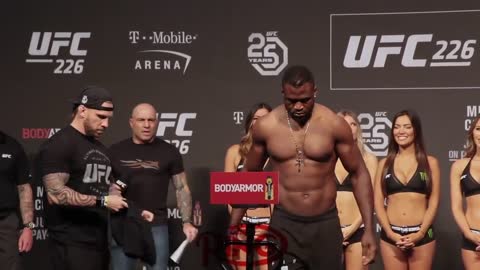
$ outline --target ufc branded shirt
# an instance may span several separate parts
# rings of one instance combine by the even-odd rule
[[[110,176],[112,169],[110,159],[106,147],[93,137],[86,136],[71,126],[67,126],[49,139],[41,148],[39,155],[39,165],[42,177],[54,173],[68,173],[69,177],[66,186],[82,194],[95,196],[108,195]],[[63,244],[93,247],[103,250],[107,247],[108,210],[104,208],[53,205],[47,202],[47,196],[45,196],[45,220],[49,235],[52,239]]]
[[[22,146],[13,138],[0,131],[0,217],[5,216],[12,212],[17,211],[19,206],[19,199],[17,187],[19,185],[25,184],[30,182],[29,167],[28,159]]]

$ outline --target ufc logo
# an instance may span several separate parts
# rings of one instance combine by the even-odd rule
[[[193,132],[192,130],[186,130],[185,127],[187,120],[192,119],[196,119],[196,113],[161,113],[159,119],[158,130],[156,136],[160,137],[165,135],[165,130],[168,128],[175,128],[175,136],[185,137],[192,136]]]
[[[61,48],[65,48],[69,50],[70,55],[75,56],[84,56],[87,54],[87,50],[81,50],[79,46],[82,39],[87,39],[91,37],[91,32],[44,32],[42,37],[42,32],[33,32],[30,43],[28,53],[32,56],[58,56]]]
[[[416,49],[419,43],[431,42],[434,34],[415,34],[407,37],[404,35],[381,35],[379,39],[377,35],[366,35],[363,42],[363,46],[360,46],[362,36],[350,36],[343,63],[344,67],[349,68],[365,68],[370,65],[375,47],[377,48],[373,63],[373,68],[383,68],[389,55],[402,55],[401,65],[405,67],[425,67],[427,60],[414,58]],[[358,51],[360,47],[363,47],[359,57],[357,60]]]
[[[83,182],[86,183],[102,183],[102,179],[106,184],[110,184],[109,178],[111,171],[111,167],[103,164],[87,164],[86,166],[85,173],[83,178]]]

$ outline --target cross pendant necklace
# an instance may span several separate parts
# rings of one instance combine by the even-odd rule
[[[308,121],[307,125],[304,132],[303,141],[301,147],[300,147],[295,138],[291,124],[289,116],[287,110],[286,112],[286,116],[289,129],[295,148],[296,154],[295,166],[297,166],[298,172],[299,174],[301,171],[302,167],[304,167],[305,163],[305,159],[303,147],[308,129],[310,124],[310,121]]]
[[[296,166],[298,167],[298,171],[300,174],[301,170],[301,167],[304,166],[304,156],[302,150],[301,150],[296,147],[296,154],[297,152],[296,157]]]

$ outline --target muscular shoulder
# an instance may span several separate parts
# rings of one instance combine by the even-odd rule
[[[335,112],[323,104],[315,103],[314,111],[314,115],[319,116],[321,116],[328,119],[329,118],[334,118],[337,116]]]
[[[76,136],[75,131],[72,126],[63,127],[60,131],[56,133],[41,146],[41,150],[44,151],[53,150],[64,151],[71,148],[71,147],[76,145]]]
[[[323,129],[330,129],[333,135],[337,138],[352,137],[350,128],[345,120],[329,108],[321,104],[316,104],[314,114],[312,120],[321,124]]]
[[[268,136],[271,132],[273,132],[280,122],[282,118],[282,117],[286,119],[286,113],[285,109],[282,105],[273,109],[271,112],[264,116],[258,119],[253,127],[252,131],[255,138],[264,138]]]
[[[262,126],[266,128],[270,126],[276,125],[277,123],[281,121],[281,119],[286,119],[286,111],[284,106],[280,105],[273,109],[271,112],[264,116],[258,119],[257,123],[261,123],[262,124],[258,126]]]

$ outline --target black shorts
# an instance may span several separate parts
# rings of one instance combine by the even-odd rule
[[[53,270],[109,270],[110,255],[108,249],[101,251],[97,249],[72,245],[65,245],[50,238],[49,240],[49,252]]]
[[[278,265],[287,265],[289,270],[296,269],[308,269],[312,270],[323,269],[334,270],[341,269],[342,265],[342,256],[343,250],[342,245],[343,237],[340,228],[337,209],[333,208],[322,214],[317,216],[298,216],[287,212],[280,206],[275,206],[272,217],[269,230],[269,240],[280,242],[280,255],[284,256],[278,261],[273,249],[269,249],[269,269],[272,270],[280,269]]]
[[[473,242],[465,237],[466,236],[463,236],[462,247],[462,249],[473,251],[476,251],[476,249],[478,245]],[[476,234],[480,234],[480,230],[472,229],[470,228],[471,231]]]
[[[362,239],[365,230],[363,226],[363,225],[360,227],[347,239],[344,241],[348,242],[348,245],[345,245],[344,248],[345,248],[349,245],[356,243],[361,242],[361,237]],[[349,226],[351,225],[346,225],[348,226],[341,226],[344,228]]]
[[[412,226],[404,226],[390,225],[392,230],[396,233],[402,235],[402,236],[420,231],[420,225]],[[415,243],[415,246],[421,246],[431,242],[435,240],[435,237],[433,227],[430,227],[424,237],[424,238],[419,241],[420,242]],[[396,243],[391,240],[391,239],[387,237],[386,233],[382,229],[380,236],[380,238],[384,241],[396,246]]]

